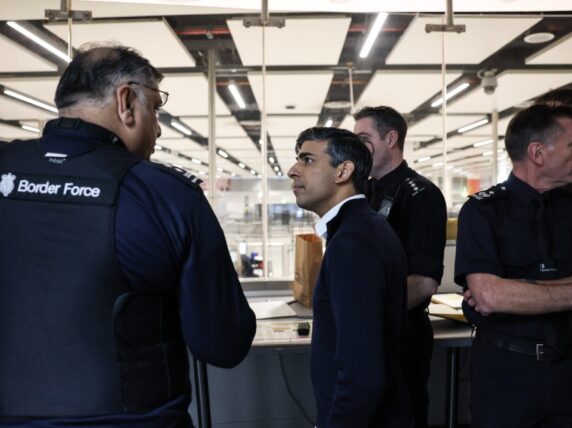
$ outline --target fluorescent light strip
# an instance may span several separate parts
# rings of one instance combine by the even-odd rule
[[[234,83],[232,83],[228,85],[229,89],[235,100],[241,109],[244,109],[246,106],[244,101],[238,89]]]
[[[490,144],[494,141],[491,139],[487,139],[473,144],[473,148],[474,146],[475,148],[485,146]]]
[[[26,125],[20,125],[22,129],[32,132],[37,133],[41,132],[40,131],[40,129],[32,126]]]
[[[156,151],[157,150],[162,151],[163,149],[164,148],[160,145],[156,144],[154,147]]]
[[[250,172],[252,175],[256,175],[257,173],[253,170],[251,168]]]
[[[384,22],[387,17],[388,13],[379,13],[375,21],[368,34],[365,42],[359,54],[360,58],[364,58],[368,56],[371,49]]]
[[[5,95],[19,100],[54,113],[58,112],[57,108],[48,104],[19,93],[5,88],[3,93]]]
[[[220,149],[219,148],[218,153],[219,155],[226,159],[230,156],[224,151],[225,150]]]
[[[198,159],[194,158],[191,158],[191,160],[194,164],[195,163],[199,165],[202,165],[202,161]]]
[[[190,136],[192,135],[192,131],[180,123],[176,121],[172,120],[170,123],[171,126],[180,132],[188,136]]]
[[[331,127],[333,123],[333,120],[332,119],[328,119],[325,124],[325,127]]]
[[[431,156],[425,156],[427,157],[422,157],[417,160],[417,163],[422,163],[427,161],[431,159]]]
[[[28,38],[45,49],[62,59],[68,63],[72,61],[67,54],[59,50],[55,47],[40,38],[16,22],[12,21],[8,21],[7,24],[12,28]]]
[[[465,90],[470,86],[469,83],[465,82],[450,91],[448,91],[445,97],[445,100],[449,100],[452,97]],[[431,107],[436,107],[440,106],[443,102],[443,97],[441,97],[432,103],[431,102]]]
[[[275,160],[272,156],[270,157],[269,158],[269,162],[272,164],[274,164]]]
[[[456,130],[460,133],[463,133],[476,128],[489,122],[489,118],[485,118],[478,121],[462,127]]]
[[[245,164],[244,164],[241,162],[239,162],[238,165],[240,168],[244,169],[246,168]]]

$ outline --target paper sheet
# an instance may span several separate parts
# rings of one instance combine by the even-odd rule
[[[292,317],[296,317],[296,312],[289,306],[287,301],[281,300],[273,300],[271,301],[265,301],[249,302],[250,307],[254,312],[256,316],[256,319],[268,319],[273,318]]]

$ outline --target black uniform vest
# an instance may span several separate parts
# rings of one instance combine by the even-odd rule
[[[0,415],[31,417],[74,417],[148,411],[189,391],[187,354],[180,330],[175,291],[161,294],[140,293],[132,290],[119,268],[115,257],[114,220],[120,182],[128,170],[139,159],[120,147],[102,143],[96,150],[64,159],[46,158],[38,140],[12,143],[0,146]]]

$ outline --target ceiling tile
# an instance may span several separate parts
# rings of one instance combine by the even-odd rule
[[[74,23],[72,37],[73,47],[78,48],[85,43],[104,42],[116,42],[137,49],[157,68],[166,67],[195,67],[195,61],[166,21],[162,19],[160,20],[130,21],[125,22],[100,22]],[[44,26],[63,40],[67,41],[67,25],[61,24],[48,24]]]
[[[215,126],[216,138],[227,137],[248,137],[246,133],[233,116],[216,116]],[[209,134],[209,122],[208,117],[180,117],[181,121],[190,127],[204,137],[208,138]]]
[[[566,37],[564,37],[537,53],[531,56],[526,59],[526,64],[572,64],[572,32]]]
[[[266,77],[266,110],[268,114],[319,114],[321,110],[332,80],[333,72],[329,71],[324,72],[302,73],[268,73]],[[258,104],[259,108],[262,108],[262,76],[258,73],[248,73],[248,78]]]
[[[207,116],[209,112],[208,101],[208,82],[206,78],[203,74],[197,73],[195,74],[180,74],[176,75],[170,74],[166,75],[160,85],[160,89],[169,92],[169,98],[164,110],[175,116]],[[226,115],[231,113],[218,94],[215,94],[215,110],[217,115]]]
[[[41,135],[35,132],[27,131],[21,128],[4,124],[0,124],[0,140],[5,141],[10,141],[16,139],[32,139],[37,138]]]
[[[478,64],[532,26],[541,20],[537,18],[527,18],[455,17],[455,25],[463,24],[467,27],[465,33],[444,33],[440,32],[426,33],[425,28],[426,24],[445,24],[441,18],[416,17],[390,53],[386,61],[387,64],[440,64],[442,60],[442,39],[445,34],[445,62],[451,64]]]
[[[443,116],[435,114],[436,115],[431,115],[409,127],[408,132],[408,136],[414,136],[441,137],[443,134]],[[476,121],[484,117],[480,115],[464,115],[460,116],[448,115],[446,122],[447,132],[453,131],[458,128]]]
[[[4,60],[0,62],[0,72],[21,72],[44,71],[57,71],[57,66],[53,63],[49,62],[40,56],[26,49],[4,36],[0,34],[0,51]]]
[[[265,43],[266,47],[266,65],[337,65],[351,20],[350,18],[340,17],[338,18],[320,18],[286,19],[284,28],[266,27]],[[243,64],[247,66],[256,66],[262,64],[262,27],[244,27],[242,19],[237,20],[228,20],[227,23]]]
[[[7,120],[33,120],[42,121],[55,118],[57,115],[42,109],[29,106],[25,103],[13,100],[5,96],[0,96],[0,119]]]
[[[441,89],[442,78],[440,72],[426,71],[406,71],[377,71],[363,92],[357,104],[358,109],[368,106],[376,106],[383,105],[390,106],[403,114],[407,114],[433,96],[438,94]],[[446,73],[446,84],[450,83],[461,75],[458,73]],[[414,84],[414,90],[411,89]]]
[[[550,90],[572,82],[572,73],[569,71],[547,71],[539,72],[517,71],[507,71],[498,76],[498,85],[493,94],[486,94],[482,89],[478,88],[470,92],[448,105],[448,112],[453,113],[490,113],[494,109],[501,111],[511,107],[518,107],[528,100],[536,97]]]
[[[299,133],[308,128],[316,126],[318,119],[318,115],[278,115],[274,116],[268,116],[267,123],[268,132],[272,138],[273,146],[276,140],[282,137],[294,137],[293,143],[299,134]]]

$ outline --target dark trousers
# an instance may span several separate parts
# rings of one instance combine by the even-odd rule
[[[428,316],[424,310],[417,309],[408,312],[407,321],[404,327],[404,334],[402,350],[401,363],[415,421],[415,428],[426,428],[428,425],[427,421],[429,401],[429,396],[427,386],[430,373],[430,369],[433,346],[433,330]]]
[[[500,349],[476,339],[474,340],[471,351],[471,409],[472,428],[572,428],[572,359],[553,361],[538,361],[534,357]]]

